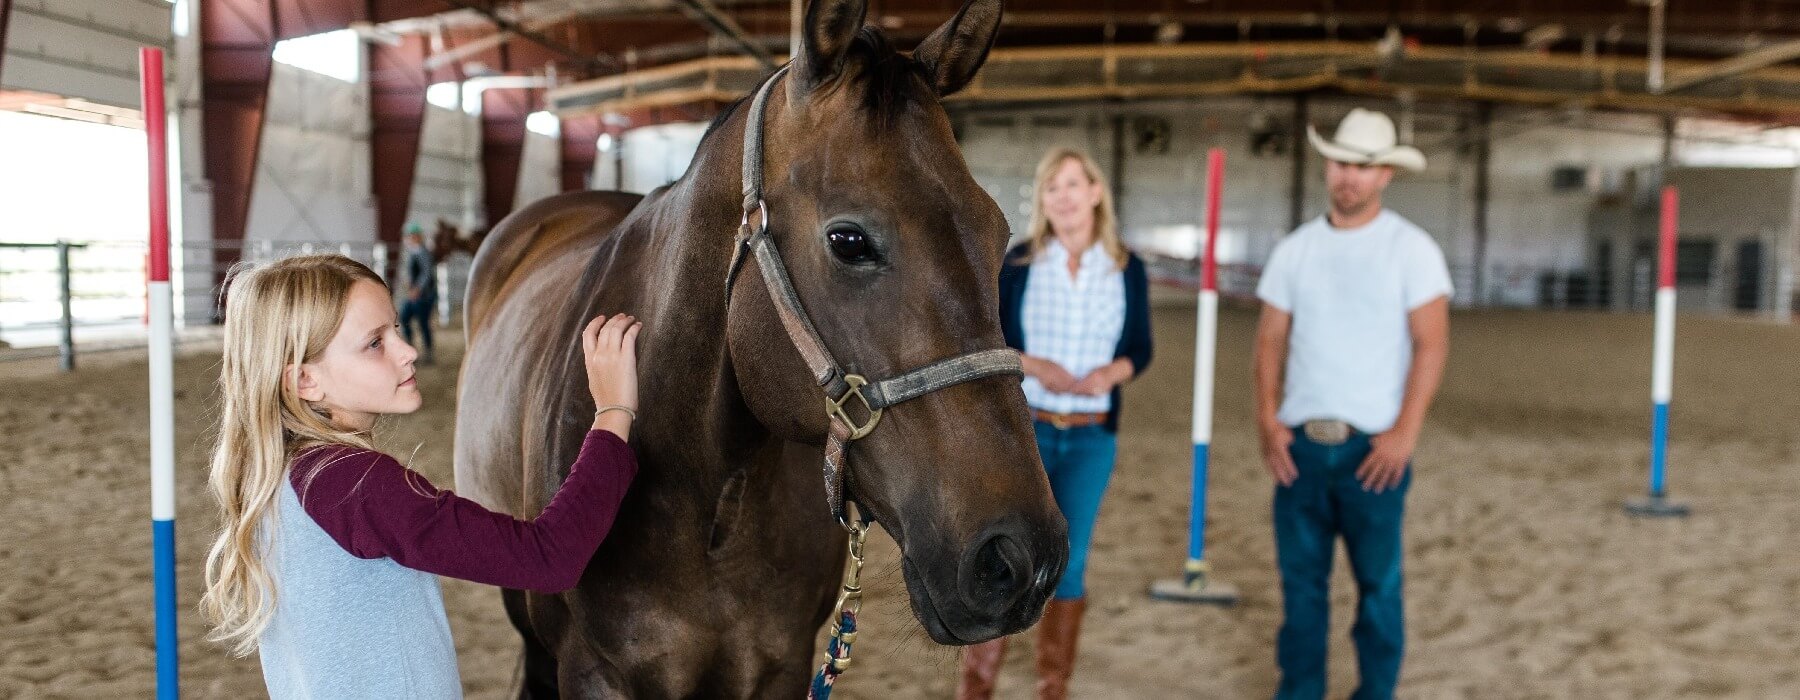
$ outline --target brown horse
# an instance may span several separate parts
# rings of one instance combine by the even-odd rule
[[[789,331],[796,302],[819,343],[849,371],[884,378],[941,360],[1004,347],[998,317],[997,278],[1008,230],[999,208],[972,180],[939,99],[966,85],[984,60],[1000,22],[1000,0],[972,0],[908,58],[863,24],[865,0],[818,0],[806,13],[801,54],[774,79],[760,119],[745,102],[720,115],[683,178],[644,197],[614,192],[573,193],[537,202],[499,223],[476,257],[466,309],[469,344],[461,375],[456,448],[456,487],[489,506],[525,517],[539,512],[566,475],[594,409],[584,387],[576,330],[596,313],[628,312],[640,317],[641,414],[632,434],[641,467],[616,523],[575,590],[557,596],[505,590],[507,612],[525,640],[525,696],[799,697],[814,666],[814,635],[832,610],[846,540],[820,479],[823,444],[840,445],[809,355]],[[899,543],[913,612],[933,640],[946,644],[974,644],[1033,624],[1067,560],[1066,525],[1051,498],[1016,375],[995,375],[964,381],[888,407],[870,434],[849,444],[844,492]],[[744,214],[745,161],[758,166],[765,205]],[[733,242],[740,223],[768,216],[762,247]],[[782,259],[791,295],[760,283]],[[760,120],[762,158],[745,159],[746,134]],[[736,253],[751,249],[734,283],[726,283]]]
[[[472,256],[477,253],[488,232],[487,230],[479,229],[466,233],[442,218],[437,218],[432,234],[428,239],[433,261],[443,261],[458,253],[465,253]]]

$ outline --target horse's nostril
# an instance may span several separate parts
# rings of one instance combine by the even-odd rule
[[[960,579],[961,596],[967,606],[985,616],[1002,614],[1011,609],[1026,592],[1032,589],[1031,581],[1042,573],[1034,570],[1029,553],[1013,538],[1005,534],[995,534],[984,540],[970,551],[963,563]]]
[[[1000,592],[1010,590],[1016,586],[1014,569],[1008,560],[1007,554],[1002,548],[1011,545],[1011,540],[1004,536],[998,536],[985,543],[978,554],[976,576],[979,588],[985,591]]]

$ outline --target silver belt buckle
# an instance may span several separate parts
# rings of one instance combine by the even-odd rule
[[[1303,423],[1303,430],[1306,437],[1311,441],[1321,445],[1334,446],[1346,443],[1350,435],[1351,427],[1347,422],[1339,420],[1314,420]]]

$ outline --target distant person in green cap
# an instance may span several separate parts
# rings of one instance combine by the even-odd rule
[[[413,322],[417,322],[421,343],[422,354],[418,361],[422,366],[436,363],[431,324],[431,313],[437,301],[437,290],[435,270],[436,263],[429,248],[425,245],[422,227],[415,223],[408,223],[404,230],[403,240],[405,248],[404,279],[406,297],[402,305],[399,319],[403,336],[408,344],[413,344]]]

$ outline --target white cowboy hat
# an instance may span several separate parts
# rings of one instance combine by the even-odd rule
[[[1415,172],[1426,168],[1425,156],[1415,147],[1398,145],[1395,126],[1389,117],[1379,112],[1356,107],[1339,124],[1334,140],[1326,141],[1313,126],[1308,125],[1308,137],[1314,148],[1327,159],[1350,164],[1398,166]]]

